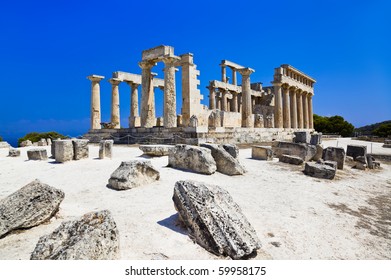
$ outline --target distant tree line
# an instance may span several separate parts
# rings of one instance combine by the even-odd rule
[[[387,120],[389,121],[386,121],[369,125],[358,128],[355,129],[356,132],[361,135],[369,135],[367,136],[374,135],[380,137],[388,137],[391,133],[391,120]]]
[[[27,134],[23,137],[18,139],[18,144],[20,147],[21,142],[28,140],[29,140],[32,142],[38,142],[41,138],[45,139],[49,138],[54,139],[61,138],[59,139],[64,139],[69,138],[61,134],[54,131],[50,131],[52,132],[37,133],[39,132],[32,132]]]
[[[332,134],[341,135],[342,137],[346,137],[353,136],[354,128],[354,126],[350,123],[344,120],[344,118],[338,115],[330,117],[325,117],[314,114],[314,126],[315,130],[324,134]]]
[[[4,140],[3,139],[0,135],[0,142]]]

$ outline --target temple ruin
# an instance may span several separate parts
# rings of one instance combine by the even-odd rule
[[[91,82],[91,129],[84,137],[95,143],[103,139],[112,139],[117,143],[173,143],[199,144],[204,142],[227,143],[252,143],[275,140],[291,140],[295,131],[313,131],[313,114],[312,97],[314,93],[314,79],[288,64],[275,68],[272,86],[264,87],[261,82],[252,83],[250,79],[253,69],[227,60],[221,60],[221,80],[212,80],[207,87],[209,91],[209,106],[201,104],[203,97],[198,88],[200,72],[194,62],[193,54],[189,53],[176,56],[172,46],[159,46],[142,52],[142,59],[139,63],[142,75],[118,71],[114,72],[109,80],[111,84],[111,122],[103,123],[101,119],[100,82],[106,77],[97,75],[91,75],[87,77]],[[120,123],[120,102],[119,85],[122,81],[130,86],[130,103],[129,122],[125,125]],[[156,116],[155,88],[159,88],[164,91],[163,117]],[[159,61],[164,63],[164,79],[156,78],[157,74],[152,72],[153,68]],[[181,97],[177,93],[175,78],[179,69],[181,76]],[[183,100],[180,115],[176,111],[177,99]],[[141,84],[141,104],[138,104],[138,93]],[[230,82],[227,74],[227,67],[233,74]],[[237,74],[241,75],[241,85],[237,84]]]

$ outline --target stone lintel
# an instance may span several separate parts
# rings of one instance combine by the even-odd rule
[[[240,69],[245,68],[245,67],[235,63],[228,60],[222,60],[220,66],[227,66],[236,70]]]
[[[316,83],[316,80],[311,77],[308,75],[299,70],[288,64],[282,64],[280,67],[291,70],[291,71],[295,72],[300,75],[309,80],[315,83]]]
[[[214,81],[210,81],[210,85],[207,87],[209,90],[209,87],[216,88],[224,90],[227,90],[231,92],[241,93],[242,91],[242,87],[237,85],[233,85],[231,84],[222,82],[217,80],[212,80]],[[262,96],[262,92],[267,93],[264,91],[261,91],[251,90],[251,95],[256,97],[260,97]]]
[[[130,73],[119,71],[115,72],[113,72],[113,78],[117,78],[124,82],[138,84],[139,86],[142,82],[141,81],[141,75]],[[152,81],[153,81],[153,86],[156,87],[164,87],[164,79],[155,78],[155,76]],[[156,74],[157,75],[156,73],[152,73],[152,74]]]
[[[144,50],[142,53],[142,60],[158,60],[166,56],[174,56],[174,47],[161,45],[147,50]]]
[[[86,79],[89,79],[91,81],[98,81],[98,82],[106,77],[98,75],[90,75],[86,77],[88,78]]]

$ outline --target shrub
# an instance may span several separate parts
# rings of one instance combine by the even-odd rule
[[[373,135],[374,134],[379,137],[383,137],[385,138],[391,135],[391,124],[389,123],[387,124],[383,124],[378,127],[378,128],[373,131]]]
[[[59,138],[64,139],[69,138],[65,136],[56,132],[52,131],[53,132],[43,132],[45,133],[32,132],[27,134],[23,137],[18,139],[18,144],[20,147],[21,142],[28,140],[29,140],[32,142],[37,142],[41,139],[43,138],[46,139],[48,138],[55,139]]]
[[[354,127],[352,124],[344,120],[344,118],[340,116],[324,117],[314,114],[314,127],[316,131],[321,132],[324,134],[336,134],[340,135],[344,137],[348,137],[353,135]]]

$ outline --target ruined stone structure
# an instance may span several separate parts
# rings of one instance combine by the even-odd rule
[[[198,89],[200,72],[194,63],[193,54],[189,53],[178,56],[174,54],[174,48],[169,46],[159,46],[142,52],[142,57],[139,63],[142,75],[117,71],[112,73],[112,77],[108,81],[112,84],[111,101],[111,118],[109,123],[102,123],[100,109],[100,82],[105,76],[93,75],[87,77],[91,82],[91,130],[84,136],[94,143],[104,139],[113,139],[117,143],[175,143],[198,144],[205,142],[248,143],[275,140],[291,140],[294,131],[301,130],[313,131],[313,118],[312,97],[314,93],[313,86],[316,81],[312,78],[289,65],[285,64],[275,69],[274,78],[270,87],[263,87],[261,82],[251,83],[250,79],[251,75],[255,70],[227,60],[221,60],[221,80],[213,80],[209,82],[209,107],[201,104],[203,97]],[[131,100],[129,116],[129,129],[120,124],[120,102],[119,85],[122,81],[129,85]],[[164,91],[163,117],[156,117],[155,88],[159,88]],[[157,74],[152,72],[153,67],[159,62],[164,62],[164,79],[156,78]],[[177,70],[181,70],[181,97],[177,93],[175,79]],[[176,111],[177,99],[182,100],[182,107],[179,115]],[[227,67],[232,71],[231,83],[227,74]],[[138,97],[141,85],[141,104],[138,104]],[[238,73],[241,77],[241,85],[238,85]]]

